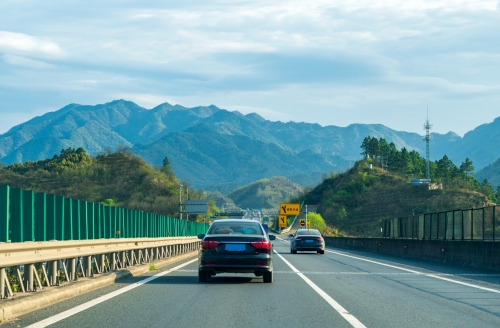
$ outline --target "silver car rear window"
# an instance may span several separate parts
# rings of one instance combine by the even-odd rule
[[[302,229],[297,231],[297,235],[314,235],[321,236],[320,232],[317,230],[306,229]]]

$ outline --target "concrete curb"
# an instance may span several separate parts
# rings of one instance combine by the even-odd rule
[[[47,288],[28,296],[23,296],[19,299],[0,300],[0,322],[3,323],[16,317],[57,303],[115,283],[120,280],[140,275],[149,272],[149,263],[140,265],[100,275],[95,278],[90,278],[61,286]],[[171,258],[159,260],[152,262],[158,268],[187,259],[197,256],[198,250]]]

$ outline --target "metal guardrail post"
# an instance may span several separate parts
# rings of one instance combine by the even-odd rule
[[[58,281],[58,261],[49,261],[48,264],[49,271],[49,275],[50,285],[53,286],[57,285]]]
[[[2,299],[6,298],[5,291],[6,287],[5,283],[6,277],[6,269],[4,268],[0,268],[0,299]]]
[[[91,277],[92,275],[92,256],[85,256],[83,257],[84,261],[84,265],[85,275],[87,277]]]
[[[117,270],[117,253],[111,253],[111,271],[113,271]]]
[[[24,267],[24,282],[26,287],[26,291],[34,291],[34,285],[33,264],[25,264]]]
[[[69,261],[69,279],[70,281],[74,281],[77,279],[76,266],[76,258],[70,258]]]

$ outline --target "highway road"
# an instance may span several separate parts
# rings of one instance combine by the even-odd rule
[[[274,240],[274,283],[266,284],[252,275],[226,274],[214,277],[207,283],[198,283],[196,260],[177,263],[146,275],[133,278],[26,315],[4,325],[15,327],[126,327],[274,327],[500,327],[500,274],[483,270],[446,266],[433,263],[340,249],[328,248],[324,255],[313,253],[290,254],[287,240]]]

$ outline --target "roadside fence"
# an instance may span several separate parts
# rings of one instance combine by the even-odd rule
[[[417,239],[426,240],[492,240],[490,241],[500,240],[500,206],[491,206],[487,207],[468,209],[463,209],[440,212],[383,220],[382,225],[382,238],[388,238]]]
[[[36,193],[30,190],[25,190],[4,185],[0,185],[0,242],[48,241],[53,240],[63,241],[72,240],[90,240],[104,238],[152,238],[182,236],[195,236],[206,232],[208,225],[201,223],[135,210],[111,206],[44,193]]]

